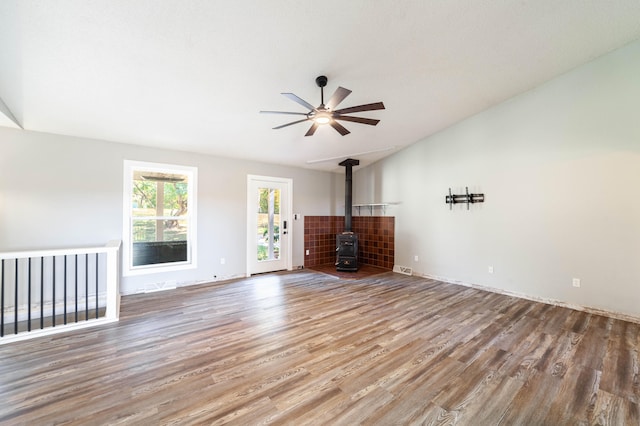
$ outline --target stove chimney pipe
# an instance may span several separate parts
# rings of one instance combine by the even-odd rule
[[[344,166],[346,170],[345,181],[345,221],[344,232],[352,232],[352,167],[359,165],[359,160],[355,159],[347,159],[339,163],[340,166]]]

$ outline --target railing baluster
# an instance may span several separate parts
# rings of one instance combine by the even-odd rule
[[[5,261],[3,258],[1,261],[0,271],[1,277],[0,282],[1,280],[0,289],[0,337],[4,337],[4,315],[5,283],[5,274],[4,267]]]
[[[19,263],[18,265],[18,260],[16,257],[15,262],[15,272],[14,276],[15,278],[14,301],[14,334],[18,334],[18,287],[19,273],[18,269]]]
[[[52,302],[52,326],[55,327],[56,325],[56,257],[54,254],[52,262],[53,270]]]
[[[64,282],[63,280],[64,286],[64,323],[66,326],[67,322],[67,255],[64,255]]]
[[[89,288],[89,283],[88,272],[89,274],[88,265],[88,261],[89,257],[87,252],[85,255],[85,320],[89,321],[89,292],[88,294]]]
[[[98,267],[99,255],[100,254],[96,253],[95,270],[95,310],[96,320],[99,316],[99,312],[98,295],[99,277],[98,274]]]
[[[78,320],[78,256],[76,253],[75,258],[75,321],[77,324]]]
[[[27,323],[27,331],[31,331],[31,283],[32,285],[31,278],[31,259],[29,256],[28,261],[28,303],[27,310],[28,314]]]
[[[40,265],[40,275],[41,279],[40,286],[40,329],[44,329],[44,256],[41,256],[40,259],[41,260]]]

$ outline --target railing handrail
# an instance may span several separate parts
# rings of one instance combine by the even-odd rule
[[[53,256],[74,255],[80,253],[85,254],[106,253],[118,250],[121,244],[121,240],[113,240],[108,242],[105,246],[91,247],[68,248],[64,249],[48,249],[8,252],[0,252],[0,259],[20,259],[32,257],[46,257]]]

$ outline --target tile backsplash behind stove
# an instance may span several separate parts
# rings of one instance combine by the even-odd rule
[[[359,235],[359,260],[360,264],[366,264],[392,270],[394,263],[395,239],[394,231],[396,218],[388,216],[353,216],[352,221],[353,232]],[[344,228],[344,216],[304,216],[304,231],[305,267],[311,267],[335,262],[336,256],[336,234],[343,232]],[[308,249],[310,255],[305,255]]]

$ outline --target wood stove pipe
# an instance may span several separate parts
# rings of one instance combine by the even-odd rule
[[[352,167],[359,165],[359,160],[349,158],[339,163],[340,166],[344,166],[346,170],[345,171],[345,221],[344,232],[352,232]]]

